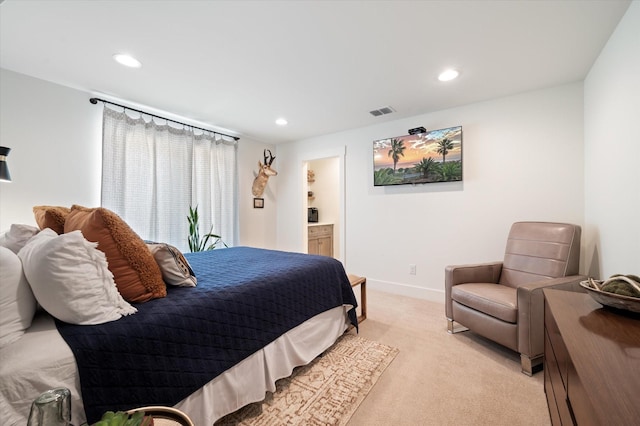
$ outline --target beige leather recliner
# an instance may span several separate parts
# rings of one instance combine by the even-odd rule
[[[575,289],[580,281],[587,277],[578,274],[580,251],[581,228],[574,224],[538,222],[517,222],[512,225],[508,238],[504,261],[470,265],[447,266],[445,270],[445,307],[449,333],[470,330],[520,353],[523,374],[532,375],[535,368],[541,365],[544,349],[544,300],[542,289],[551,286],[570,289]],[[455,326],[454,321],[463,326],[461,330]]]

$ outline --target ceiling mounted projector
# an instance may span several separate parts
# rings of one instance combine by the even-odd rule
[[[418,128],[409,129],[408,131],[410,135],[418,134],[421,133],[425,133],[426,131],[427,130],[423,127],[416,127]]]

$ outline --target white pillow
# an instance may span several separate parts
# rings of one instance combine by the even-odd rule
[[[169,285],[185,287],[195,287],[197,284],[197,279],[187,260],[179,250],[175,247],[165,243],[146,243],[149,248],[161,270],[163,279]]]
[[[18,254],[23,264],[24,273],[38,302],[45,310],[58,319],[67,323],[84,325],[99,324],[119,319],[122,315],[134,314],[137,310],[124,300],[117,290],[112,273],[108,270],[105,254],[96,248],[98,243],[88,242],[79,230],[59,235],[48,227],[32,238]]]
[[[0,246],[5,247],[17,254],[30,238],[37,234],[40,230],[36,227],[22,224],[12,224],[9,230],[0,236]]]
[[[19,339],[30,326],[37,306],[35,298],[24,275],[22,264],[18,256],[9,249],[5,247],[0,247],[0,348],[10,344]]]

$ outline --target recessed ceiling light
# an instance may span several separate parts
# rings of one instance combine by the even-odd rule
[[[448,69],[441,73],[438,77],[439,81],[449,81],[454,79],[458,77],[459,73],[459,72],[453,69]]]
[[[141,62],[129,55],[123,54],[117,54],[113,55],[114,60],[123,65],[134,68],[139,68],[142,66]]]
[[[288,122],[286,119],[282,118],[278,118],[275,122],[277,125],[281,126],[285,126],[289,123]]]

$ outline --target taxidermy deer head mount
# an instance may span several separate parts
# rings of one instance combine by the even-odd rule
[[[258,175],[254,180],[252,188],[252,192],[255,197],[259,197],[262,195],[268,181],[269,177],[277,175],[277,171],[271,168],[272,163],[275,159],[270,150],[264,149],[264,164],[261,162],[258,163],[259,167]]]

